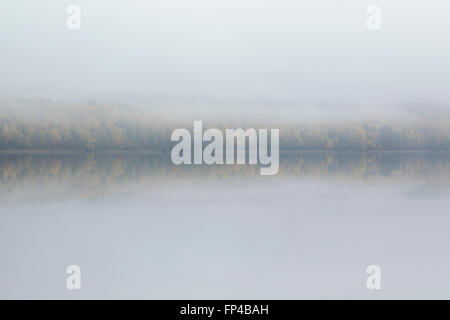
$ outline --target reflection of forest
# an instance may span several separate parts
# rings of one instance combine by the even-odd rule
[[[37,154],[0,154],[0,202],[23,202],[41,200],[60,200],[78,198],[92,198],[122,194],[128,191],[160,187],[171,182],[184,183],[198,179],[209,181],[224,181],[232,179],[268,179],[259,175],[258,167],[249,165],[177,166],[172,164],[168,153],[41,153]],[[273,179],[356,180],[372,183],[383,181],[391,182],[402,181],[438,184],[443,187],[450,183],[450,153],[406,152],[339,153],[314,152],[282,153],[280,157],[280,171]]]

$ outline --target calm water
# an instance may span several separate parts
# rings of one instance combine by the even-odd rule
[[[450,298],[450,155],[443,153],[314,153],[280,154],[280,173],[275,176],[260,176],[256,166],[172,166],[169,155],[144,153],[128,154],[80,154],[0,154],[0,298],[275,298]],[[372,292],[366,288],[366,267],[372,264],[380,265],[382,272],[382,290]],[[72,264],[81,266],[82,290],[72,292],[66,288],[66,267]]]

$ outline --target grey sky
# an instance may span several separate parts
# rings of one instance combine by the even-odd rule
[[[236,101],[314,103],[360,102],[386,105],[406,103],[419,104],[445,104],[450,102],[450,3],[445,0],[341,0],[153,0],[149,1],[127,0],[1,0],[0,5],[0,95],[102,100],[155,99]],[[366,30],[366,9],[369,4],[378,4],[382,10],[382,31]],[[71,4],[80,5],[82,12],[82,28],[78,31],[66,30],[66,7]]]

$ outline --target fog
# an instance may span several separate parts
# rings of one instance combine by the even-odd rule
[[[31,1],[19,0],[2,0],[0,7],[0,96],[40,97],[79,100],[92,99],[102,101],[136,104],[167,103],[191,110],[199,105],[215,108],[239,109],[243,106],[268,106],[286,110],[293,115],[307,113],[317,107],[324,112],[364,111],[373,110],[385,112],[407,107],[412,109],[443,108],[449,110],[450,92],[450,46],[448,40],[450,25],[450,4],[444,0],[417,1],[305,0],[154,0],[150,1],[124,0]],[[378,4],[381,9],[382,27],[380,31],[368,30],[366,26],[368,4]],[[81,7],[81,30],[68,30],[66,7],[75,3]]]
[[[331,299],[445,299],[449,297],[448,284],[450,280],[448,246],[450,242],[448,207],[450,203],[448,157],[437,161],[436,154],[379,155],[374,163],[357,165],[361,155],[341,154],[324,169],[328,155],[302,156],[305,161],[284,157],[279,176],[260,176],[249,166],[172,168],[168,158],[164,163],[155,162],[152,155],[98,155],[79,163],[83,155],[57,156],[47,154],[34,157],[18,155],[8,159],[0,179],[0,298],[12,299]],[[374,263],[382,267],[382,290],[368,290],[366,267]],[[82,290],[68,290],[66,269],[71,263],[81,266]]]
[[[450,191],[450,5],[448,0],[84,0],[0,0],[0,258],[0,298],[57,298],[248,299],[349,298],[364,299],[449,298]],[[260,175],[261,158],[257,164],[177,165],[173,162],[171,134],[179,127],[191,131],[194,120],[201,120],[205,129],[279,129],[279,171],[273,176]],[[381,8],[381,30],[368,30],[366,9],[373,3]],[[82,267],[82,291],[67,286],[67,265]],[[373,265],[382,267],[382,291],[367,286],[367,267]],[[81,30],[67,29],[68,6],[75,4],[81,8]]]

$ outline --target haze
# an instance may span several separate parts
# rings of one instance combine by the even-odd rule
[[[450,111],[450,47],[448,39],[450,27],[450,4],[445,0],[416,1],[305,0],[195,0],[109,1],[3,0],[0,5],[0,96],[83,100],[90,99],[109,102],[150,104],[156,102],[170,103],[186,109],[199,105],[215,108],[239,109],[243,105],[274,106],[294,115],[307,113],[319,104],[326,114],[353,110],[366,111],[371,109],[387,111],[406,106],[422,109],[443,108]],[[379,5],[382,11],[382,31],[371,31],[366,28],[366,9],[370,3]],[[81,30],[67,30],[66,25],[66,9],[71,3],[81,6]]]

